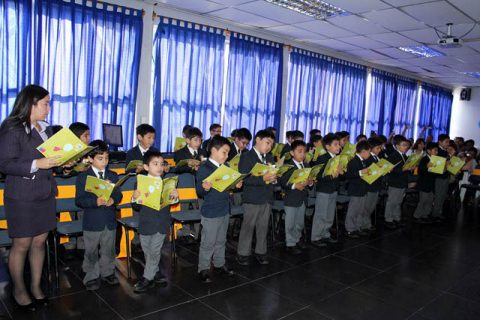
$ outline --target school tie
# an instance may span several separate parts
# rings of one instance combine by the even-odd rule
[[[194,151],[193,156],[194,159],[196,159],[198,154],[197,151]]]
[[[303,163],[300,163],[301,170],[302,169],[304,169],[304,167]]]
[[[97,173],[99,174],[99,178],[102,180],[104,180],[104,172],[100,171]]]
[[[264,154],[261,155],[262,159],[262,163],[265,164],[266,164],[266,155]]]

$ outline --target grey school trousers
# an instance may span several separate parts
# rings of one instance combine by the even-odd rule
[[[330,238],[330,234],[329,230],[334,222],[337,196],[337,192],[331,193],[332,194],[317,192],[316,194],[315,207],[315,211],[312,224],[311,241],[315,241],[326,238]]]
[[[429,216],[432,210],[432,205],[434,200],[434,196],[433,192],[419,192],[419,201],[414,213],[414,218],[425,218]]]
[[[153,280],[156,274],[159,270],[159,264],[161,257],[161,252],[162,248],[166,235],[158,232],[152,235],[140,235],[140,241],[142,249],[144,253],[145,259],[145,266],[144,270],[143,277],[148,280]]]
[[[371,228],[371,216],[374,212],[377,206],[379,196],[379,192],[368,192],[366,196],[365,205],[365,214],[362,227],[363,229],[367,229]]]
[[[92,280],[98,279],[100,277],[105,278],[115,273],[115,236],[116,232],[115,229],[111,230],[105,229],[101,231],[83,231],[83,235],[85,248],[84,259],[82,267],[86,274],[83,280],[84,284]]]
[[[304,228],[304,224],[305,214],[306,208],[303,202],[302,205],[298,207],[292,207],[286,206],[284,207],[285,213],[285,223],[286,245],[287,247],[291,247],[296,245],[300,240]]]
[[[401,188],[389,187],[388,190],[388,196],[386,205],[385,210],[385,222],[401,221],[401,206],[403,201],[404,193],[405,189]]]
[[[244,210],[244,214],[240,232],[237,251],[238,255],[245,256],[249,256],[251,252],[251,246],[254,230],[256,233],[256,240],[255,253],[259,255],[264,255],[267,251],[267,237],[269,220],[271,213],[271,204],[268,203],[264,204],[257,204],[243,203]]]
[[[365,215],[365,204],[366,196],[351,196],[349,201],[347,213],[345,221],[345,227],[348,232],[358,231],[362,228],[363,222]]]
[[[199,252],[199,257],[198,272],[210,269],[210,262],[213,260],[214,267],[219,268],[225,266],[225,252],[226,238],[229,222],[230,214],[224,215],[226,216],[213,218],[201,217],[201,223],[202,227],[201,234],[201,240]]]
[[[441,217],[443,213],[443,207],[444,203],[447,198],[448,194],[449,182],[449,178],[440,178],[440,177],[435,179],[435,184],[434,203],[432,215],[434,217]]]

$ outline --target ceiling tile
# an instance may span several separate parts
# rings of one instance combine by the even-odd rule
[[[416,19],[432,26],[442,26],[449,22],[454,23],[472,23],[473,21],[463,13],[456,9],[451,5],[444,1],[407,6],[401,9]]]
[[[342,38],[338,40],[340,40],[359,47],[367,49],[371,49],[384,48],[388,46],[389,45],[384,44],[384,43],[373,40],[364,36],[356,36],[354,37]]]
[[[235,8],[244,11],[261,16],[285,23],[286,24],[292,24],[310,21],[314,21],[315,19],[306,15],[302,14],[286,8],[281,7],[277,5],[261,0],[262,1],[255,1],[236,6]]]
[[[216,16],[222,19],[231,20],[241,24],[253,26],[266,28],[281,25],[281,23],[259,16],[239,10],[232,8],[228,8],[226,9],[220,10],[209,13],[208,15]]]
[[[411,72],[418,73],[424,72],[424,71],[421,67],[413,66],[405,66],[407,67],[403,67],[401,68]]]
[[[477,54],[473,55],[468,55],[460,57],[456,57],[456,59],[462,61],[460,62],[468,63],[472,63],[476,64],[479,63],[480,59],[480,56]]]
[[[244,3],[250,2],[253,0],[209,0],[209,1],[218,3],[222,4],[226,6],[230,6],[237,5]]]
[[[347,43],[333,39],[325,39],[327,40],[310,41],[317,44],[319,44],[318,45],[334,49],[340,51],[355,50],[359,49],[359,48],[353,45],[351,45]]]
[[[200,13],[204,13],[225,8],[225,5],[205,0],[188,1],[180,0],[162,0],[161,3],[165,4],[170,5],[177,8],[184,9]]]
[[[418,57],[416,58],[405,59],[401,59],[399,60],[408,64],[408,65],[415,66],[421,66],[419,67],[427,66],[438,65],[438,63],[437,63],[430,58],[422,58]]]
[[[414,57],[414,55],[407,52],[402,51],[396,48],[384,48],[382,49],[376,49],[376,51],[389,56],[390,57],[399,59],[402,58],[410,58]]]
[[[356,56],[360,57],[364,59],[371,60],[376,60],[389,59],[389,57],[376,52],[372,50],[360,49],[362,50],[349,51],[348,53],[354,56]]]
[[[418,4],[427,2],[432,1],[439,1],[437,0],[384,0],[384,2],[388,3],[393,6],[397,7],[409,5]]]
[[[397,59],[385,59],[383,60],[370,60],[371,62],[384,65],[399,67],[409,66],[409,64],[404,62]]]
[[[379,11],[373,11],[361,14],[370,21],[378,24],[390,30],[395,31],[401,31],[418,29],[425,28],[425,24],[418,21],[397,9],[393,8]]]
[[[353,15],[348,16],[339,16],[327,19],[328,21],[336,25],[361,35],[364,35],[380,33],[384,33],[390,31],[380,26],[375,24],[367,20]]]
[[[478,51],[480,51],[480,41],[477,41],[473,42],[467,42],[463,44],[474,49]]]
[[[472,0],[450,0],[448,1],[464,13],[477,21],[480,20],[480,5],[478,1]]]
[[[443,48],[437,45],[435,46],[431,46],[432,48],[436,50],[444,53],[449,56],[451,56],[457,58],[461,58],[467,56],[477,55],[478,59],[480,60],[480,54],[469,46],[463,45],[462,47],[456,48]]]
[[[389,32],[390,33],[385,33],[369,35],[368,37],[373,39],[384,43],[394,47],[419,45],[419,43],[411,39],[397,33]]]
[[[318,33],[327,37],[332,38],[339,38],[353,36],[356,34],[331,24],[325,21],[315,20],[315,21],[303,23],[296,24],[296,27],[308,30],[312,32]]]
[[[353,0],[355,1],[349,0],[329,0],[325,2],[327,2],[344,10],[353,13],[360,13],[369,11],[374,10],[378,10],[387,8],[391,7],[387,4],[379,0]]]
[[[433,28],[426,28],[428,29],[415,30],[400,32],[400,34],[419,42],[428,44],[437,43],[438,37]]]
[[[293,26],[289,25],[284,25],[286,26],[281,26],[268,28],[264,29],[270,31],[286,36],[291,37],[298,40],[306,40],[304,39],[319,40],[327,38],[319,34],[308,31],[308,30],[297,28]]]

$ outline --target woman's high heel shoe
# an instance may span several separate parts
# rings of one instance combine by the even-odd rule
[[[34,301],[37,306],[48,306],[49,304],[49,299],[46,297],[45,297],[41,299],[34,298]]]
[[[17,301],[15,297],[12,292],[11,298],[14,303],[15,307],[20,310],[33,312],[36,311],[36,306],[34,302],[32,302],[26,305],[20,305]]]

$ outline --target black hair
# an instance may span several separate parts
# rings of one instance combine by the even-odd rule
[[[364,134],[360,134],[356,137],[355,141],[358,142],[361,140],[359,139],[363,139],[367,140],[367,136]]]
[[[136,134],[142,136],[140,137],[144,137],[146,134],[151,133],[155,134],[156,132],[155,128],[152,126],[148,124],[140,124],[136,129]]]
[[[431,150],[435,148],[439,149],[438,148],[438,143],[430,142],[426,144],[426,150]]]
[[[304,139],[304,134],[303,132],[298,130],[294,130],[293,132],[292,130],[291,138],[294,139]]]
[[[200,129],[196,127],[193,127],[189,129],[186,135],[187,140],[188,139],[191,139],[195,137],[198,137],[203,138],[203,135]]]
[[[0,129],[9,129],[18,126],[23,126],[24,122],[29,137],[31,134],[31,121],[30,119],[33,106],[37,104],[41,100],[50,94],[47,90],[40,86],[36,85],[28,85],[23,88],[17,96],[15,100],[13,108],[10,114],[3,122]]]
[[[370,151],[371,148],[368,142],[366,141],[361,141],[356,144],[356,153],[359,153],[363,151]]]
[[[418,138],[413,145],[413,149],[416,150],[418,149],[418,145],[421,143],[425,144],[425,140],[422,138]]]
[[[271,126],[269,127],[268,127],[264,130],[268,130],[273,132],[277,132],[277,129],[275,127]]]
[[[233,129],[231,132],[230,136],[233,137],[235,137],[237,132],[239,129]]]
[[[55,134],[64,128],[62,127],[64,126],[58,125],[53,125],[51,126],[50,126],[52,130],[52,133]]]
[[[450,139],[448,135],[446,134],[440,134],[438,137],[438,141],[440,142],[446,140],[446,139]]]
[[[376,137],[383,143],[381,144],[387,143],[388,140],[386,136],[384,135],[377,135]]]
[[[326,147],[326,145],[331,145],[335,140],[339,141],[340,139],[337,134],[331,133],[329,133],[323,137],[323,143]]]
[[[273,140],[275,140],[275,135],[270,130],[266,130],[266,129],[264,130],[260,130],[256,133],[255,137],[255,141],[258,137],[260,139],[269,138]]]
[[[307,145],[306,144],[303,140],[296,140],[292,142],[291,146],[291,150],[293,151],[297,148],[301,146],[305,147],[305,149]]]
[[[337,132],[336,135],[337,135],[339,140],[349,136],[350,134],[348,132],[344,131],[339,131],[341,132]]]
[[[472,144],[473,147],[475,145],[475,141],[472,139],[468,139],[470,140],[466,140],[464,143],[465,145],[468,144]]]
[[[252,139],[252,135],[250,131],[246,128],[241,128],[236,130],[234,137],[240,139],[245,139],[249,141],[253,140]]]
[[[209,128],[210,132],[211,131],[215,129],[223,127],[219,124],[217,123],[213,123],[215,124],[211,124]]]
[[[70,130],[78,137],[79,137],[85,132],[89,130],[89,126],[84,123],[80,122],[73,122],[69,127]]]
[[[88,157],[94,158],[96,155],[105,153],[106,151],[108,154],[108,145],[102,140],[94,140],[90,142],[89,146],[95,147],[88,155]]]
[[[455,140],[457,140],[457,139],[463,142],[465,142],[465,139],[464,138],[460,136],[461,137],[455,137]]]
[[[154,150],[153,151],[149,150],[144,154],[143,159],[143,163],[147,165],[149,165],[151,161],[155,158],[164,158],[162,153],[158,151]]]
[[[182,133],[185,137],[186,136],[188,135],[188,131],[194,127],[190,125],[185,125],[182,129]]]
[[[317,142],[322,140],[322,136],[318,134],[310,137],[310,141],[312,145]]]
[[[408,142],[408,140],[402,135],[395,135],[392,140],[392,143],[394,146],[399,145],[403,142]]]
[[[376,136],[374,137],[372,137],[367,140],[368,144],[369,144],[371,149],[375,148],[373,147],[381,146],[383,144],[381,140],[382,139],[380,139]]]
[[[321,134],[321,131],[318,129],[311,129],[309,132],[309,137],[312,138],[313,136]]]
[[[231,147],[230,141],[226,138],[222,136],[218,135],[212,137],[209,144],[209,148],[210,152],[214,147],[217,151],[225,145],[229,145],[227,146]]]
[[[295,131],[286,131],[286,137],[287,139],[292,138],[293,132]]]

